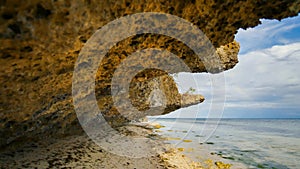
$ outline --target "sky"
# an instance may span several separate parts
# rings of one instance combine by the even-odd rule
[[[241,48],[238,57],[240,62],[232,69],[224,72],[226,81],[225,88],[226,92],[225,97],[226,97],[222,117],[225,118],[300,118],[300,14],[298,16],[281,20],[282,21],[261,19],[261,24],[253,28],[249,28],[245,30],[240,29],[234,38],[240,43]],[[205,102],[188,108],[184,108],[162,117],[185,117],[192,118],[196,117],[201,118],[220,116],[219,112],[213,112],[211,108],[212,96],[212,75],[206,74],[190,74],[180,73],[175,79],[181,93],[185,92],[191,87],[196,89],[195,94],[199,93],[206,97]]]

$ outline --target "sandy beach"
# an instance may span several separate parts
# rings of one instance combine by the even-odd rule
[[[202,164],[193,161],[181,152],[183,151],[171,145],[165,145],[164,150],[149,157],[139,158],[131,158],[117,155],[106,151],[93,142],[87,135],[83,134],[81,135],[76,135],[58,139],[47,139],[32,143],[29,142],[22,146],[15,147],[11,146],[11,147],[1,151],[0,156],[0,168],[117,168],[115,169],[122,168],[135,169],[145,168],[149,169],[156,168],[180,168],[184,169],[189,168],[193,169],[204,168],[229,168],[230,165],[227,165],[221,162],[211,160],[207,160],[206,163]],[[148,127],[141,127],[141,125],[132,125],[127,128],[131,130],[131,134],[138,135],[141,137],[149,137],[150,135],[154,138],[159,139],[158,135],[153,134],[152,129]],[[156,124],[152,128],[157,129],[161,127]]]

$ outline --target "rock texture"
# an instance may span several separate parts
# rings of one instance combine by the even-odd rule
[[[75,62],[82,47],[94,32],[109,22],[119,17],[140,12],[163,12],[179,16],[191,22],[202,30],[208,37],[216,48],[225,70],[232,68],[237,63],[238,43],[234,42],[234,35],[239,28],[246,28],[258,25],[260,18],[279,19],[296,15],[299,11],[299,1],[283,0],[275,1],[237,1],[195,0],[181,1],[173,0],[169,1],[165,0],[155,2],[146,0],[142,1],[135,1],[119,0],[115,1],[77,0],[73,1],[65,0],[33,0],[29,1],[9,0],[1,0],[0,5],[0,61],[1,65],[0,70],[0,146],[4,147],[8,144],[34,140],[47,137],[58,137],[82,132],[77,120],[72,101],[71,91],[72,85],[72,76]],[[160,35],[142,34],[124,40],[118,43],[109,53],[99,69],[96,80],[96,95],[98,99],[100,108],[107,110],[104,115],[112,124],[117,126],[129,120],[121,117],[112,105],[110,93],[111,89],[110,82],[113,70],[118,66],[121,61],[134,51],[151,47],[165,49],[177,55],[187,63],[193,72],[206,72],[202,62],[196,59],[195,54],[184,44],[172,38]],[[166,75],[161,72],[149,71],[135,76],[131,85],[131,100],[138,109],[147,109],[157,103],[145,101],[154,94],[146,87],[141,96],[138,91],[144,87],[134,87],[141,83],[145,86],[153,85],[153,79],[158,78],[158,86],[164,87],[165,97],[168,99],[166,113],[179,108],[182,102],[185,106],[203,101],[200,95],[188,102],[180,100],[181,96],[178,92],[175,83]],[[149,77],[150,81],[145,81],[145,77]]]

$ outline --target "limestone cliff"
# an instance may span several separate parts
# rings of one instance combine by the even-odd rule
[[[146,0],[138,1],[119,0],[115,1],[77,0],[73,1],[67,0],[32,0],[28,1],[10,0],[1,0],[0,5],[0,61],[1,65],[0,70],[0,146],[15,142],[32,140],[47,136],[58,136],[81,133],[73,106],[71,92],[73,71],[75,62],[82,47],[95,31],[116,18],[140,12],[161,12],[176,15],[189,21],[201,29],[212,42],[220,56],[224,70],[233,68],[238,61],[237,56],[239,45],[234,40],[234,35],[239,28],[245,28],[257,26],[260,18],[279,19],[296,15],[299,11],[299,1],[295,0],[263,1],[241,1],[193,0],[183,1],[173,0],[169,1],[163,0],[156,2]],[[105,117],[114,125],[120,125],[127,121],[114,109],[110,95],[112,73],[126,56],[139,49],[152,48],[166,49],[175,54],[185,61],[193,72],[207,72],[201,61],[197,60],[194,53],[184,44],[167,36],[146,34],[132,37],[120,42],[110,50],[108,55],[103,61],[96,79],[96,93],[99,103],[99,107],[103,109]],[[139,109],[146,109],[156,104],[147,101],[155,85],[161,87],[167,100],[167,108],[165,113],[175,110],[182,106],[198,103],[204,100],[200,95],[188,102],[182,100],[172,79],[162,72],[156,71],[148,71],[135,76],[131,84],[131,101]]]

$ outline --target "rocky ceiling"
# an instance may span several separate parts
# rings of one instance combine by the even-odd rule
[[[259,18],[280,19],[297,15],[300,8],[300,0],[282,0],[274,1],[242,0],[238,1],[230,0],[225,1],[217,0],[189,0],[183,1],[173,0],[169,1],[165,0],[158,1],[138,0],[131,1],[125,0],[110,1],[106,0],[101,1],[91,0],[32,0],[28,1],[10,0],[0,0],[0,65],[0,147],[15,142],[38,139],[42,137],[58,137],[82,132],[78,123],[72,100],[72,78],[75,62],[83,46],[95,31],[116,18],[140,12],[159,12],[172,14],[185,19],[191,22],[202,30],[216,48],[225,70],[233,68],[238,63],[237,56],[239,49],[239,44],[234,41],[234,36],[238,29],[253,27],[260,23]],[[193,72],[207,72],[201,62],[194,59],[194,53],[181,42],[166,36],[146,34],[131,37],[120,42],[110,50],[99,69],[96,80],[96,95],[99,107],[103,111],[106,118],[114,127],[124,124],[129,120],[119,115],[113,104],[110,94],[111,87],[110,83],[113,72],[126,56],[139,49],[153,48],[166,49],[183,59],[190,67]],[[150,105],[146,103],[147,99],[151,94],[151,90],[157,87],[162,88],[167,98],[167,110],[163,113],[168,113],[182,107],[202,102],[204,98],[200,95],[194,95],[184,96],[179,94],[175,83],[168,75],[163,72],[155,70],[149,70],[139,74],[131,81],[131,95],[132,104],[140,110],[148,109]]]

